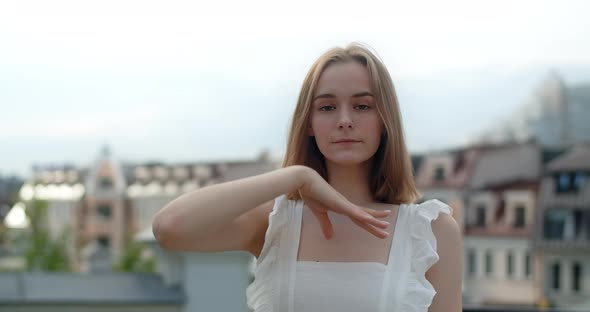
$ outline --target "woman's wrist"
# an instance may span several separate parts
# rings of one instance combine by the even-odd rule
[[[293,165],[295,166],[291,166],[295,172],[296,188],[298,190],[300,189],[311,180],[311,175],[315,173],[315,172],[316,171],[309,167],[302,165]]]

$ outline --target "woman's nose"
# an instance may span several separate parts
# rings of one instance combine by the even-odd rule
[[[352,117],[351,119],[351,114],[345,110],[342,110],[342,111],[339,116],[338,125],[339,128],[341,129],[346,127],[348,128],[352,128],[353,124]]]

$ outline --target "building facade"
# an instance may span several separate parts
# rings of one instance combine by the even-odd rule
[[[150,228],[155,214],[170,201],[184,193],[213,184],[263,173],[278,168],[279,164],[271,160],[266,153],[262,153],[258,159],[249,160],[188,163],[182,164],[168,164],[156,162],[134,164],[124,163],[112,156],[108,148],[104,148],[97,159],[87,168],[62,167],[54,166],[35,169],[33,177],[24,183],[20,191],[20,197],[24,201],[36,198],[48,201],[47,215],[48,228],[52,237],[56,239],[66,238],[70,256],[76,271],[89,272],[108,272],[120,258],[126,246],[132,239],[134,234],[143,229]]]
[[[464,298],[467,303],[490,305],[533,306],[540,300],[541,296],[538,284],[539,274],[535,274],[536,262],[532,241],[535,217],[537,186],[542,166],[540,149],[534,144],[515,144],[481,148],[466,190],[464,245],[465,255]]]
[[[535,246],[541,256],[542,271],[544,278],[540,284],[544,295],[553,305],[564,308],[574,308],[590,310],[590,182],[590,145],[580,143],[549,163],[544,171],[539,193],[539,213],[537,217],[535,237]]]

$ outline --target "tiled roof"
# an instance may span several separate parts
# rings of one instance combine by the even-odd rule
[[[564,153],[560,156],[556,158],[547,165],[547,168],[549,172],[561,171],[590,170],[590,144],[580,144],[575,146],[568,151]]]
[[[483,151],[476,163],[473,169],[472,175],[469,184],[470,188],[477,189],[505,183],[513,181],[535,181],[540,177],[542,165],[541,164],[541,154],[537,146],[532,144],[528,145],[511,145],[494,148]]]

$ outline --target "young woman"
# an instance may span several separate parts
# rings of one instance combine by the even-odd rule
[[[249,252],[258,259],[253,283],[247,289],[248,306],[254,311],[341,311],[393,311],[397,312],[416,311],[444,312],[461,311],[462,245],[460,230],[451,215],[451,208],[438,200],[430,200],[420,204],[412,204],[419,196],[414,184],[410,158],[406,148],[399,108],[392,80],[383,63],[367,48],[357,43],[343,48],[335,48],[328,51],[315,62],[305,78],[294,113],[282,168],[268,173],[199,189],[174,199],[158,213],[153,222],[153,231],[160,244],[166,249],[207,252],[241,250]]]

